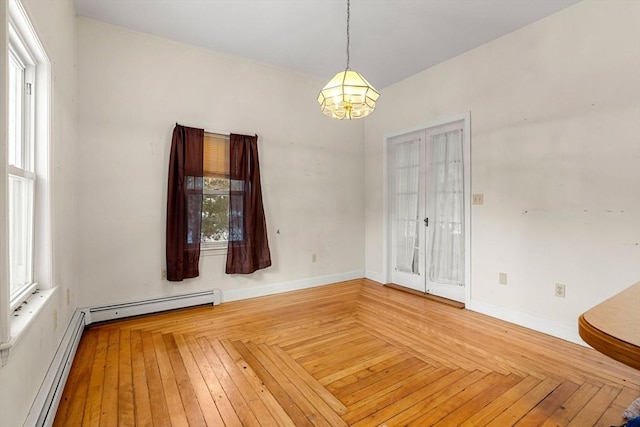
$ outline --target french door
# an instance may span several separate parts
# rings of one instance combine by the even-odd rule
[[[419,291],[463,302],[465,298],[465,244],[464,133],[463,128],[464,122],[459,122],[430,128],[394,137],[389,140],[389,194],[390,228],[391,282]]]

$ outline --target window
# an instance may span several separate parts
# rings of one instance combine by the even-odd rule
[[[176,123],[172,137],[168,176],[166,246],[167,281],[180,281],[199,276],[199,261],[204,239],[209,241],[205,248],[223,248],[226,240],[227,257],[225,270],[226,274],[250,274],[271,265],[262,198],[257,143],[259,137],[235,134],[225,136],[205,133],[203,129],[183,126]],[[203,213],[203,201],[206,196],[206,206]],[[223,209],[228,204],[228,211]],[[205,191],[205,177],[207,182]]]
[[[3,206],[6,210],[6,221],[0,225],[6,232],[6,257],[1,264],[7,266],[8,273],[0,286],[8,286],[9,304],[0,308],[0,313],[12,312],[27,300],[36,289],[51,288],[51,246],[49,192],[49,115],[50,64],[24,9],[18,0],[9,0],[8,5],[9,15],[6,72],[7,108],[6,112],[7,140],[6,160],[0,167],[4,175],[0,181],[6,183]],[[6,339],[8,325],[2,324],[0,328],[0,338]]]
[[[228,241],[230,184],[229,173],[229,136],[205,132],[204,137],[203,160],[204,165],[201,237],[201,249],[225,249]]]
[[[34,214],[36,182],[34,151],[34,92],[35,60],[14,29],[10,26],[10,37],[8,69],[9,84],[8,91],[8,202],[9,234],[9,280],[11,307],[19,305],[35,288],[33,268],[34,247]]]

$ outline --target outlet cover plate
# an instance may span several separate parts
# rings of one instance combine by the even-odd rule
[[[566,286],[563,284],[556,283],[555,286],[555,296],[561,298],[565,298]]]
[[[499,275],[499,284],[503,285],[507,285],[507,273],[500,272]]]

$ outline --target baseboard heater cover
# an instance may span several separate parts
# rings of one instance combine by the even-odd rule
[[[74,314],[70,323],[56,352],[38,393],[33,403],[23,427],[49,427],[53,425],[57,410],[76,352],[78,346],[85,326],[85,314],[78,309]]]
[[[115,304],[89,308],[82,311],[86,314],[86,325],[93,323],[158,312],[207,304],[218,305],[221,303],[221,292],[218,288],[213,290],[194,293],[155,298],[127,303]]]

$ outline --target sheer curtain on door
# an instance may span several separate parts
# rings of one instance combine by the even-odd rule
[[[413,273],[419,273],[419,191],[420,155],[419,138],[410,141],[398,143],[395,148],[396,186],[396,267],[398,271]]]
[[[463,142],[461,129],[434,135],[431,137],[430,154],[430,182],[427,202],[433,222],[429,225],[431,235],[427,245],[430,253],[427,271],[429,280],[443,284],[464,285],[464,221]]]

